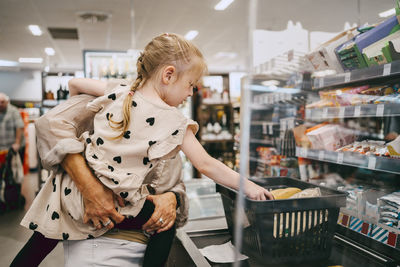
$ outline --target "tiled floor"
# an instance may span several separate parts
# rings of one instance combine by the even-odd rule
[[[22,186],[22,193],[26,199],[26,204],[24,209],[13,211],[0,215],[0,267],[9,266],[12,260],[32,234],[32,231],[20,226],[19,224],[29,206],[32,202],[35,196],[38,186],[38,174],[34,172],[25,176]],[[59,244],[47,258],[42,262],[41,267],[46,267],[63,266],[63,251],[62,244]]]

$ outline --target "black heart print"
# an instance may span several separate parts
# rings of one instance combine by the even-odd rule
[[[46,211],[48,211],[49,207],[49,203],[46,208]]]
[[[120,156],[117,156],[112,159],[117,162],[119,164],[120,164],[122,160]]]
[[[65,187],[64,191],[65,195],[66,196],[71,193],[71,189],[70,189],[66,187]]]
[[[178,134],[179,130],[177,130],[171,134],[173,135],[173,136]]]
[[[131,133],[129,130],[125,132],[123,136],[124,138],[129,139],[130,139],[130,133]]]
[[[54,211],[52,215],[52,220],[59,219],[59,214],[58,213]]]
[[[102,138],[98,137],[96,141],[96,143],[98,146],[104,144],[104,142]]]
[[[56,189],[55,178],[52,179],[53,188],[53,192],[56,192]]]
[[[94,236],[90,234],[89,234],[87,238],[88,239],[94,239]]]
[[[131,173],[127,173],[128,176],[133,174]]]
[[[62,234],[63,236],[63,240],[67,240],[69,238],[69,234],[68,233],[64,233]]]
[[[116,99],[116,97],[115,93],[108,95],[108,98],[114,100]]]
[[[121,192],[120,195],[122,198],[127,198],[128,196],[128,192]]]
[[[93,157],[91,158],[95,159],[99,159],[98,158],[95,154],[91,156]]]
[[[87,138],[86,141],[89,145],[91,143],[91,139],[89,138]]]
[[[156,118],[153,117],[146,119],[146,122],[149,123],[150,126],[154,125],[155,119]]]
[[[148,165],[146,164],[150,162],[150,161],[148,157],[144,157],[143,160],[143,164],[146,165]]]
[[[34,230],[38,227],[38,225],[32,222],[29,224],[29,229]]]
[[[110,113],[107,113],[106,116],[106,117],[108,121],[110,117]]]
[[[120,183],[112,178],[111,180],[115,183],[114,184],[118,185]]]
[[[148,142],[149,146],[151,146],[157,142],[155,141],[150,141]]]
[[[150,164],[149,168],[152,168],[153,166],[153,164]]]
[[[112,166],[108,165],[108,170],[109,168],[112,173],[114,170],[114,168]]]
[[[137,107],[137,103],[134,101],[132,101],[132,105],[133,107]]]
[[[120,86],[126,86],[126,84],[120,84]]]

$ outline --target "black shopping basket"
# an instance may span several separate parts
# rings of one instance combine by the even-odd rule
[[[270,177],[272,178],[250,179],[267,189],[274,189],[290,187],[295,187],[303,189],[319,187],[322,196],[317,197],[268,201],[255,201],[245,198],[243,229],[243,252],[247,255],[271,264],[290,263],[302,263],[328,259],[331,251],[333,237],[336,227],[340,207],[344,207],[346,203],[346,194],[338,191],[301,181],[297,179],[282,177]],[[235,208],[237,191],[217,184],[217,190],[221,195],[229,230],[234,239]]]

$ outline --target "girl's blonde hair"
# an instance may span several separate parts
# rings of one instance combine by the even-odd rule
[[[111,119],[110,116],[111,127],[116,130],[121,130],[121,134],[115,139],[122,137],[129,127],[133,93],[139,88],[141,87],[164,67],[170,65],[176,66],[178,78],[184,71],[193,71],[198,75],[197,80],[207,72],[207,67],[205,61],[201,52],[195,45],[178,34],[168,33],[164,33],[152,39],[146,46],[144,50],[140,55],[136,62],[137,72],[137,77],[130,88],[130,92],[124,100],[123,107],[123,116],[122,120],[118,122]]]

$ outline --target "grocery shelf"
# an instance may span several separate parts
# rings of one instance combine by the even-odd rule
[[[274,142],[270,140],[256,139],[250,139],[250,143],[255,143],[267,145],[274,145]]]
[[[365,222],[376,225],[384,229],[392,232],[398,234],[400,234],[400,229],[395,228],[378,222],[379,221],[375,218],[372,218],[367,216],[358,214],[356,211],[347,209],[345,208],[341,208],[340,211],[342,213],[353,217],[358,218]]]
[[[340,86],[348,84],[366,81],[371,82],[378,82],[381,80],[386,83],[388,78],[400,78],[400,61],[394,61],[394,62],[382,65],[378,65],[367,68],[359,69],[348,72],[322,77],[320,77],[313,79],[312,86],[313,90],[318,90],[327,88]]]
[[[49,99],[45,99],[44,101],[43,99],[42,106],[47,107],[55,107],[57,105],[62,103],[66,101],[67,100],[57,100]]]
[[[361,168],[363,168],[397,174],[400,174],[400,159],[384,157],[365,155],[354,152],[336,152],[332,151],[318,150],[296,147],[296,156],[299,157],[322,161],[345,165]]]
[[[254,162],[263,163],[261,164],[266,164],[266,162],[261,159],[253,157],[250,156],[249,159],[250,161]]]
[[[322,120],[332,118],[370,117],[379,117],[396,116],[400,116],[400,103],[383,103],[381,104],[369,104],[353,106],[329,107],[320,108],[306,109],[306,120]]]

